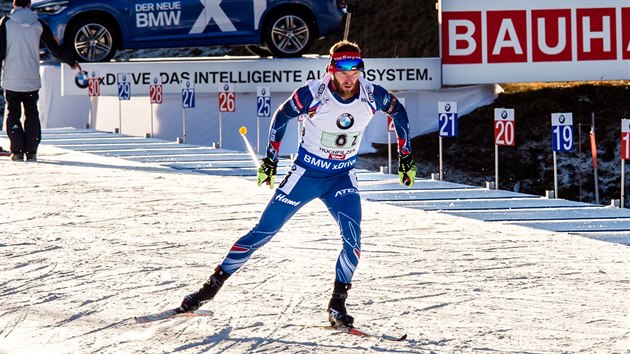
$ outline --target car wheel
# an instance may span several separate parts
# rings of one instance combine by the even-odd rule
[[[301,56],[308,48],[313,40],[314,33],[315,33],[312,22],[302,12],[282,12],[272,16],[268,22],[263,38],[266,46],[273,55],[277,57],[294,57]]]
[[[271,51],[265,47],[257,45],[248,45],[244,47],[248,52],[254,55],[262,57],[267,57],[272,55]]]
[[[66,45],[81,62],[94,62],[109,61],[115,55],[118,44],[116,42],[115,30],[106,21],[99,19],[82,20],[71,28],[67,36]]]

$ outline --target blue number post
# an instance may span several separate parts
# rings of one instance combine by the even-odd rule
[[[438,117],[439,139],[439,177],[441,182],[443,179],[443,154],[442,137],[458,137],[458,121],[457,102],[439,102],[438,104]]]
[[[118,132],[122,134],[122,106],[121,102],[124,100],[130,100],[131,92],[131,82],[129,73],[118,73],[117,76],[117,83],[119,103],[119,123]]]
[[[185,80],[182,84],[182,138],[181,142],[186,144],[186,109],[193,108],[195,107],[195,93],[194,82],[190,80]]]
[[[573,127],[573,120],[572,113],[552,113],[551,117],[552,135],[553,166],[554,174],[554,198],[558,198],[557,164],[557,152],[566,152],[574,150]]]
[[[269,87],[257,87],[257,148],[256,152],[260,155],[260,118],[271,117],[271,93]],[[298,130],[300,125],[298,121]]]

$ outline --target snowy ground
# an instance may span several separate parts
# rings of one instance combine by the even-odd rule
[[[410,335],[407,342],[391,342],[336,333],[321,327],[326,324],[325,307],[330,295],[340,243],[336,226],[321,202],[313,202],[297,214],[275,238],[229,281],[213,302],[204,307],[216,312],[212,318],[176,319],[141,325],[134,323],[133,316],[177,306],[185,294],[198,288],[234,241],[255,224],[271,193],[250,179],[179,172],[162,167],[41,146],[39,163],[16,163],[2,157],[0,167],[0,353],[432,353],[630,353],[630,246],[497,223],[490,223],[364,201],[363,253],[347,303],[358,324],[375,332]]]

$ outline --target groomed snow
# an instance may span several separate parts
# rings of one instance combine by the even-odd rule
[[[258,187],[252,178],[206,175],[111,157],[98,156],[42,145],[38,163],[16,163],[2,157],[0,187],[0,353],[462,353],[629,353],[630,349],[630,252],[629,246],[495,222],[491,223],[367,201],[363,203],[363,253],[347,304],[358,325],[372,331],[394,335],[408,333],[408,342],[390,342],[333,332],[320,327],[327,324],[325,310],[334,278],[334,265],[341,246],[336,225],[321,202],[316,201],[303,208],[268,245],[254,255],[248,264],[231,278],[207,308],[216,312],[212,318],[175,319],[140,325],[132,317],[178,306],[183,296],[199,287],[236,239],[255,224],[272,191]]]

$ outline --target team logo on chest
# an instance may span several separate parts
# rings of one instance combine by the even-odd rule
[[[338,117],[337,120],[337,127],[343,130],[345,130],[351,128],[354,124],[354,117],[350,114],[348,113],[344,113]]]

